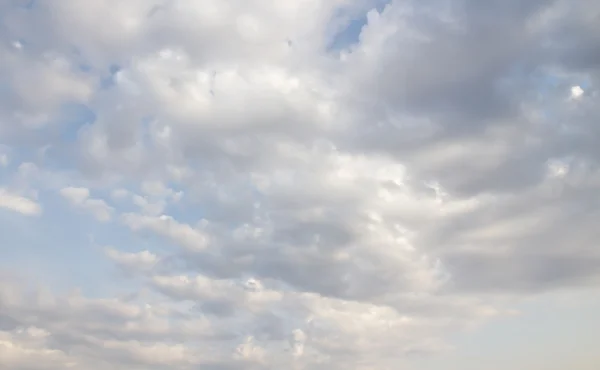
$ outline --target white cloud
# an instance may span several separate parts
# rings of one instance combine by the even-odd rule
[[[53,350],[48,348],[48,338],[50,334],[46,331],[32,326],[25,329],[19,329],[12,331],[0,331],[0,356],[3,360],[3,365],[9,368],[19,368],[26,367],[32,369],[52,369],[57,367],[72,368],[77,365],[77,362],[67,354],[59,350]]]
[[[113,189],[111,192],[111,197],[115,199],[122,199],[128,196],[129,195],[129,191],[128,190],[119,188],[120,189]]]
[[[209,239],[207,235],[203,232],[186,224],[180,223],[171,217],[166,215],[157,216],[146,216],[130,213],[126,213],[121,218],[123,223],[129,227],[134,231],[143,230],[149,230],[180,245],[184,248],[193,251],[203,250],[208,247]]]
[[[571,98],[576,99],[580,98],[584,93],[585,91],[579,86],[575,86],[571,87]]]
[[[60,190],[60,194],[73,206],[82,209],[91,214],[99,221],[106,222],[111,220],[114,209],[107,204],[104,200],[91,198],[89,189],[80,187],[67,187]]]
[[[4,188],[0,188],[0,207],[26,215],[30,216],[35,215],[39,215],[42,211],[42,207],[35,201],[30,199],[11,192]]]
[[[143,251],[136,253],[130,253],[122,252],[117,249],[111,248],[107,248],[106,251],[107,256],[118,264],[126,268],[134,271],[139,270],[143,271],[152,269],[160,260],[158,256],[148,251]]]
[[[170,189],[167,189],[162,182],[156,181],[144,181],[142,184],[142,190],[144,194],[152,196],[159,196],[163,195],[168,194]]]

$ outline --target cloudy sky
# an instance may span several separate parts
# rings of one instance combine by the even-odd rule
[[[0,0],[0,369],[5,370],[184,370],[318,370],[473,370],[598,368],[600,261],[600,54],[600,3],[596,0],[61,0]]]

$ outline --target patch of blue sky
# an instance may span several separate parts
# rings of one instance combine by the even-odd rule
[[[7,163],[0,165],[0,187],[8,187],[12,186],[13,182],[13,178],[19,167],[23,162],[20,161],[19,154],[14,149],[9,152],[4,152],[0,151],[0,156],[5,155],[7,159]]]
[[[341,30],[334,35],[328,47],[328,51],[337,51],[347,49],[358,43],[360,38],[360,35],[364,26],[367,25],[367,13],[374,9],[381,13],[390,2],[390,0],[373,0],[371,6],[363,13],[357,17],[349,19]],[[337,16],[343,16],[343,13]]]
[[[560,85],[561,81],[559,77],[555,75],[547,73],[539,72],[534,74],[534,78],[537,84],[537,91],[542,94],[546,94],[555,91]]]
[[[121,67],[117,64],[113,64],[109,66],[108,71],[108,75],[104,77],[101,79],[100,88],[103,89],[109,89],[114,86],[115,86],[116,82],[116,76],[119,71],[121,71]]]
[[[100,296],[112,290],[112,283],[104,278],[111,275],[115,265],[104,254],[103,248],[93,242],[92,235],[102,235],[106,242],[118,241],[127,247],[132,245],[130,238],[123,238],[128,234],[115,235],[115,230],[107,224],[101,224],[91,217],[75,211],[60,195],[53,191],[41,191],[38,197],[43,209],[41,216],[23,216],[15,213],[7,214],[5,210],[0,213],[0,232],[2,239],[0,246],[0,253],[3,257],[0,262],[2,269],[9,269],[13,266],[19,266],[18,274],[26,274],[38,281],[63,291],[76,287],[93,296]],[[79,230],[75,234],[72,230]]]
[[[37,0],[17,0],[15,5],[22,8],[27,9],[29,10],[34,8],[37,4]]]
[[[531,75],[535,78],[536,86],[540,93],[549,93],[556,92],[557,89],[565,89],[559,92],[563,95],[568,95],[570,92],[570,88],[574,86],[579,86],[584,90],[588,89],[592,86],[592,82],[590,81],[589,77],[585,76],[561,75],[553,74],[551,71],[537,70]]]
[[[155,141],[152,133],[153,125],[157,119],[154,115],[148,115],[144,116],[140,119],[140,124],[141,128],[139,132],[139,140],[142,147],[146,149],[155,147],[157,145]]]
[[[175,202],[170,198],[165,200],[165,207],[159,215],[165,215],[175,218],[177,222],[187,224],[193,227],[197,227],[199,222],[203,219],[208,217],[207,210],[207,204],[193,199],[186,198],[186,194],[184,191],[183,201]],[[135,204],[133,198],[135,196],[139,196],[146,199],[151,204],[161,200],[160,199],[144,194],[141,188],[132,184],[121,184],[118,188],[126,190],[128,194],[120,198],[113,198],[110,190],[95,190],[92,197],[105,199],[112,206],[117,210],[116,214],[133,213],[138,214],[142,213],[141,207]],[[145,249],[152,251],[162,251],[169,252],[170,249],[176,248],[175,244],[159,237],[154,236],[151,232],[142,231],[136,234],[123,225],[113,225],[113,231],[118,230],[117,242],[124,239],[126,245],[136,245],[133,249],[129,250],[126,246],[122,247],[118,244],[119,249],[133,252],[138,245],[143,245]],[[180,190],[176,185],[168,183],[163,184],[176,192]]]
[[[45,212],[38,217],[12,217],[14,223],[1,223],[0,232],[6,241],[0,248],[0,253],[4,252],[4,248],[19,246],[0,263],[0,267],[19,266],[29,266],[33,277],[51,286],[64,291],[75,287],[81,290],[86,296],[101,297],[107,294],[134,292],[139,288],[135,280],[128,279],[112,260],[106,256],[105,250],[108,246],[125,253],[135,253],[147,250],[160,256],[168,256],[181,248],[170,240],[158,236],[148,230],[133,231],[119,220],[119,214],[139,210],[126,201],[112,201],[109,196],[98,191],[92,191],[91,198],[104,199],[115,209],[112,220],[108,222],[99,222],[85,210],[74,208],[56,191],[42,191],[39,198]],[[115,285],[115,279],[119,279],[119,283]],[[37,232],[31,233],[32,227]],[[48,245],[48,239],[53,242]]]
[[[97,74],[100,72],[96,66],[94,66],[94,63],[90,62],[81,48],[75,45],[71,45],[68,49],[68,56],[72,64],[71,63],[72,68],[75,73]]]
[[[22,52],[27,52],[27,50],[31,48],[32,44],[27,40],[19,37],[5,36],[6,38],[7,45],[11,51],[11,52],[15,53]],[[11,31],[7,31],[7,33],[9,32]]]
[[[566,76],[558,75],[543,71],[537,71],[534,76],[535,87],[542,104],[543,108],[540,112],[547,124],[561,127],[564,133],[573,132],[577,132],[574,125],[565,125],[565,121],[564,104],[557,104],[557,100],[566,103],[566,100],[570,98],[572,93],[571,88],[577,86],[585,91],[592,86],[591,82],[587,77],[575,76]]]
[[[210,219],[210,205],[195,199],[188,194],[184,194],[182,200],[178,202],[173,202],[169,200],[163,212],[163,214],[170,216],[177,220],[178,222],[188,224],[193,227],[197,227],[200,222],[204,219]]]
[[[71,102],[72,103],[66,103],[62,105],[57,120],[60,122],[56,122],[61,128],[61,138],[63,142],[70,143],[77,141],[79,130],[83,127],[94,122],[96,119],[96,115],[94,111],[84,104]]]
[[[560,111],[562,104],[556,104],[557,99],[567,99],[570,93],[570,86],[581,84],[584,82],[578,80],[572,81],[568,79],[570,77],[555,74],[550,70],[539,68],[517,60],[511,67],[504,77],[495,87],[499,93],[509,95],[517,99],[533,100],[540,109],[536,110],[541,116],[546,124],[552,125],[557,124],[560,120],[561,115]],[[514,91],[522,91],[523,94],[514,95]]]
[[[94,122],[96,118],[95,114],[90,108],[83,104],[71,102],[62,104],[58,112],[47,122],[39,128],[28,133],[29,139],[37,143],[39,147],[46,147],[44,154],[45,167],[49,166],[53,169],[57,169],[72,168],[77,165],[77,158],[73,155],[80,129],[85,126]],[[29,152],[26,145],[19,148],[14,148],[18,153],[21,161],[36,161],[40,155],[39,151]]]
[[[42,122],[39,128],[33,130],[29,133],[32,137],[36,137],[36,141],[44,141],[49,142],[56,138],[66,143],[71,143],[76,140],[79,129],[85,125],[94,122],[96,118],[95,114],[90,108],[83,104],[74,102],[65,102],[59,108],[46,122]],[[13,90],[7,76],[0,75],[0,99],[7,102],[14,98]],[[2,140],[0,137],[0,144]]]
[[[88,73],[92,73],[93,71],[93,67],[87,63],[83,62],[77,64],[77,69],[81,72]]]
[[[21,140],[17,146],[14,141],[9,140],[5,143],[0,142],[0,155],[6,154],[8,158],[8,164],[4,168],[0,165],[0,185],[10,183],[10,178],[13,177],[23,163],[31,162],[34,163],[38,162],[42,154],[43,146],[36,147],[36,149],[32,150],[31,146],[23,145]],[[36,144],[40,141],[33,138],[27,138],[29,143],[33,142]]]
[[[1,73],[0,74],[0,98],[4,101],[9,97],[12,91],[11,85],[9,77]]]
[[[122,207],[116,204],[116,202],[109,203],[117,209],[114,220],[110,223],[105,224],[106,228],[105,232],[98,234],[94,234],[94,242],[98,245],[112,247],[122,252],[129,253],[135,253],[147,250],[160,256],[174,253],[179,247],[172,242],[166,239],[156,235],[152,232],[148,230],[139,230],[134,232],[119,220],[120,214],[124,213]]]

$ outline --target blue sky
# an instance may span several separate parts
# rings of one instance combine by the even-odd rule
[[[587,1],[537,3],[528,8],[516,0],[500,3],[392,1],[249,1],[242,6],[226,1],[81,2],[68,0],[57,4],[12,2],[0,3],[0,82],[0,358],[8,358],[8,369],[282,369],[482,369],[594,369],[600,358],[593,354],[598,332],[600,258],[595,243],[599,153],[597,132],[599,67],[587,50],[597,46],[598,25],[591,20],[600,8]]]

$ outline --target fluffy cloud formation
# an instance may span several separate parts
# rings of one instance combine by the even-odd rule
[[[0,207],[16,212],[26,215],[39,215],[42,210],[40,205],[35,201],[30,199],[8,191],[8,190],[0,187]]]
[[[113,209],[103,200],[90,198],[90,192],[88,188],[74,187],[67,187],[60,190],[60,193],[72,206],[83,209],[91,214],[99,221],[105,222],[110,220]]]
[[[432,354],[452,348],[451,335],[513,312],[512,306],[522,298],[569,289],[596,289],[600,283],[596,195],[600,182],[599,96],[600,5],[590,0],[509,0],[391,1],[385,4],[372,0],[128,1],[66,0],[57,3],[0,1],[0,98],[0,207],[27,215],[57,214],[63,203],[93,216],[103,233],[130,234],[137,245],[110,244],[104,255],[128,274],[98,279],[125,279],[131,295],[115,287],[103,297],[81,291],[66,296],[49,286],[28,290],[25,279],[0,274],[0,357],[8,359],[9,369],[397,369],[408,354]],[[364,18],[360,33],[353,28]]]

